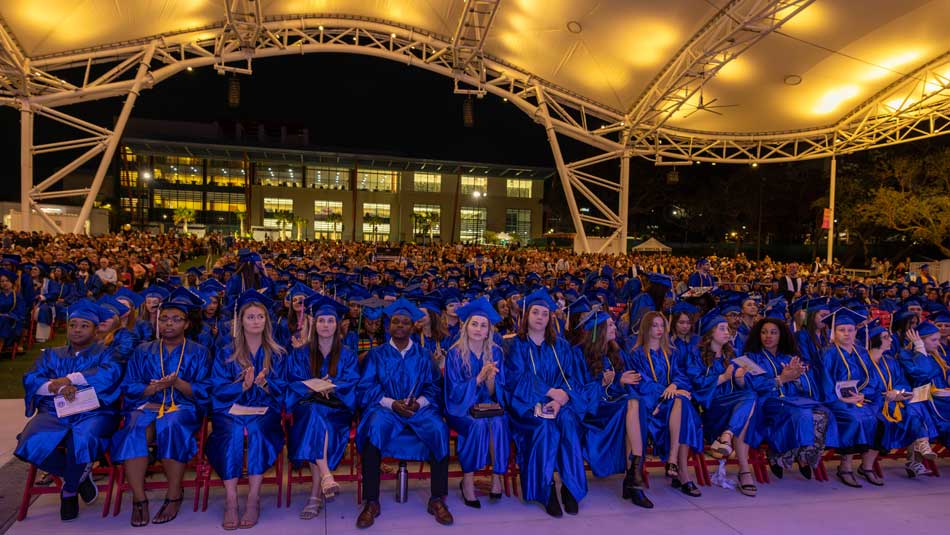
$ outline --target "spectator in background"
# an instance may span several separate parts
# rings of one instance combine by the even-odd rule
[[[109,259],[104,256],[99,259],[100,270],[99,268],[94,274],[101,280],[103,284],[117,284],[118,278],[116,270],[110,267]]]

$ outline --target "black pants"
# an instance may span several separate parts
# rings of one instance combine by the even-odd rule
[[[382,456],[380,449],[367,440],[361,455],[363,481],[362,496],[364,502],[379,501],[380,483],[380,468]],[[447,456],[440,460],[430,460],[431,473],[430,480],[431,498],[444,498],[448,493],[448,472],[449,460]]]

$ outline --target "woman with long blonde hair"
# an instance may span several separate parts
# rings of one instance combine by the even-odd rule
[[[226,494],[226,504],[222,527],[227,530],[253,527],[257,523],[260,512],[260,489],[264,473],[273,465],[283,448],[284,437],[281,425],[281,413],[284,388],[285,349],[274,341],[269,311],[272,301],[256,290],[247,290],[236,300],[232,343],[217,351],[212,373],[212,418],[213,430],[209,438],[207,452],[210,463],[224,483]],[[244,515],[238,520],[237,484],[245,464],[245,435],[247,445],[246,460],[249,489]]]
[[[506,473],[509,455],[510,439],[507,416],[503,412],[506,405],[504,387],[503,354],[494,341],[495,330],[493,325],[501,319],[486,298],[482,297],[458,309],[458,314],[462,323],[458,339],[448,352],[446,359],[446,416],[450,427],[458,433],[457,453],[463,473],[460,489],[465,505],[480,509],[480,503],[475,496],[474,472],[491,463],[493,471],[490,494],[491,501],[496,501],[502,497],[501,477]]]
[[[639,386],[640,402],[649,415],[649,430],[656,447],[656,452],[666,463],[666,475],[671,478],[673,487],[692,497],[700,496],[701,492],[695,483],[691,481],[688,469],[688,458],[691,451],[703,451],[702,427],[699,415],[691,402],[690,384],[683,368],[680,356],[671,349],[668,322],[661,312],[649,311],[641,318],[638,338],[631,351],[625,360],[625,369],[639,370],[642,375],[642,380]]]

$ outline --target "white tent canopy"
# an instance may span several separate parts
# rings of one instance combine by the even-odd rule
[[[672,252],[672,248],[664,244],[656,239],[652,237],[647,240],[633,247],[631,251],[638,252],[647,252],[668,253]]]

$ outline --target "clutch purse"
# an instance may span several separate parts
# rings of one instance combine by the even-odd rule
[[[504,415],[504,409],[497,403],[479,403],[472,406],[470,410],[470,415],[475,419],[495,417]]]

